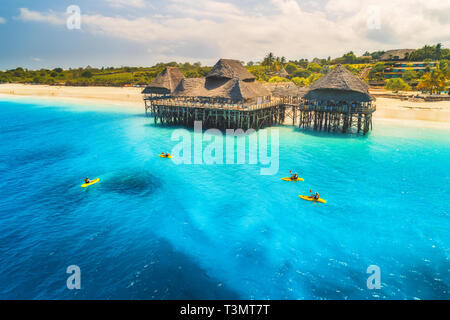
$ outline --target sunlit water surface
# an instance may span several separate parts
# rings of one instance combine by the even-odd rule
[[[449,204],[450,162],[449,131],[375,124],[373,133],[366,137],[352,137],[322,133],[303,132],[293,127],[280,127],[280,172],[274,176],[261,176],[259,165],[177,165],[170,160],[158,158],[158,153],[172,149],[177,142],[171,140],[173,129],[155,126],[140,112],[126,112],[96,108],[28,104],[3,101],[0,106],[0,299],[295,299],[448,299],[450,276],[450,223]],[[77,264],[81,269],[82,289],[70,291],[66,286],[66,267]],[[382,289],[370,290],[366,286],[368,265],[380,266]],[[318,191],[329,202],[324,206],[298,199],[298,194],[308,194],[310,188]],[[290,183],[279,180],[291,170],[297,170],[306,182]],[[102,179],[100,183],[87,189],[79,188],[85,176]]]

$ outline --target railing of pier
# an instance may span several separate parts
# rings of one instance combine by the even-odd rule
[[[313,111],[328,112],[349,113],[371,113],[376,111],[376,106],[374,105],[369,106],[365,107],[361,107],[339,106],[319,106],[305,105],[301,105],[300,108],[301,111]]]
[[[179,107],[206,109],[232,110],[237,111],[250,111],[273,107],[280,105],[282,102],[278,100],[263,103],[259,104],[237,104],[225,103],[199,102],[187,101],[171,99],[151,99],[152,104],[156,106]]]

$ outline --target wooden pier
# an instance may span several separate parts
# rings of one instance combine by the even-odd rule
[[[233,60],[221,59],[205,78],[184,78],[183,74],[175,68],[167,68],[143,91],[146,114],[154,119],[155,124],[193,127],[196,121],[200,121],[204,128],[256,130],[275,125],[292,124],[286,120],[291,119],[294,126],[298,124],[300,128],[335,132],[367,134],[372,127],[372,115],[376,109],[373,97],[369,94],[368,85],[341,65],[337,66],[307,89],[299,88],[292,83],[263,85],[255,81],[255,77],[246,70],[239,61]]]
[[[198,103],[172,99],[146,99],[146,114],[154,119],[154,124],[177,125],[181,125],[187,127],[193,127],[195,121],[201,121],[204,128],[233,129],[242,129],[247,130],[251,128],[256,130],[275,125],[284,123],[286,106],[278,101],[274,101],[257,105],[227,104],[218,104]]]
[[[365,134],[372,129],[372,114],[376,109],[375,105],[361,106],[352,108],[350,107],[311,107],[310,105],[303,105],[297,106],[293,106],[292,116],[294,125],[298,121],[300,128],[310,128],[317,130],[331,132],[354,133],[361,133]]]
[[[372,114],[377,108],[372,104],[366,104],[356,107],[334,107],[311,106],[301,101],[295,104],[287,103],[280,99],[268,103],[257,105],[215,104],[189,102],[175,99],[146,99],[145,103],[147,116],[153,117],[155,124],[193,127],[195,121],[201,121],[204,128],[233,129],[242,129],[247,130],[251,128],[256,130],[275,125],[292,123],[287,119],[291,119],[294,126],[298,124],[299,128],[332,132],[355,133],[361,133],[365,134],[372,129]]]

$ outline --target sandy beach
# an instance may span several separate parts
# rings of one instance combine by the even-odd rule
[[[101,106],[122,106],[128,108],[137,108],[144,109],[143,99],[141,93],[142,89],[133,87],[78,87],[60,86],[38,85],[8,84],[0,84],[0,98],[14,98],[35,99],[53,101],[61,101],[66,103],[83,104],[89,104]]]
[[[143,102],[141,93],[142,89],[133,87],[74,87],[39,85],[7,84],[0,84],[0,98],[19,98],[36,99],[52,101],[60,101],[68,103],[81,104],[89,104],[101,106],[111,106],[138,109],[143,110]],[[376,102],[377,110],[374,114],[374,121],[387,121],[399,123],[406,125],[417,125],[421,126],[445,128],[450,129],[450,101],[436,102],[420,102],[404,101],[397,99],[378,97]]]

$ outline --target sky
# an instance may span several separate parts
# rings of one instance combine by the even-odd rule
[[[151,66],[159,62],[200,62],[204,65],[211,65],[220,58],[238,59],[242,61],[259,61],[269,52],[288,59],[337,57],[350,51],[358,55],[371,51],[405,48],[419,48],[426,44],[442,43],[446,47],[450,47],[450,0],[226,0],[0,0],[0,70],[12,69],[19,66],[32,69],[63,67],[63,68],[115,66]],[[79,16],[69,7],[76,5],[80,11]]]

